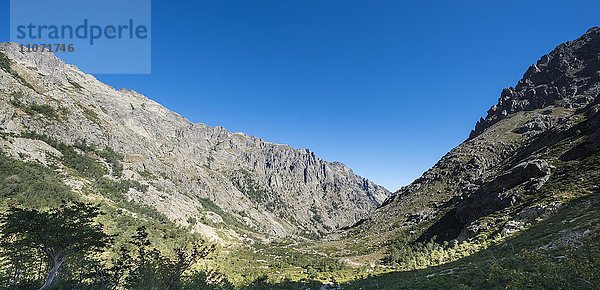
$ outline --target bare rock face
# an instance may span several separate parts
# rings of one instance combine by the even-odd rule
[[[364,218],[390,195],[386,189],[356,175],[343,164],[326,162],[308,150],[298,150],[285,145],[274,144],[242,133],[232,133],[222,128],[193,123],[140,94],[130,90],[116,90],[48,53],[21,53],[16,44],[2,43],[0,47],[0,131],[2,135],[2,150],[15,153],[24,146],[16,147],[10,144],[29,144],[22,142],[11,142],[15,137],[32,132],[52,138],[66,144],[74,144],[82,141],[100,148],[108,147],[124,155],[124,178],[136,180],[151,187],[146,193],[133,192],[131,196],[138,201],[153,206],[180,224],[189,226],[188,219],[205,216],[206,199],[223,211],[212,209],[211,220],[222,221],[225,217],[213,216],[227,214],[254,230],[276,236],[299,235],[319,235],[354,223]]]
[[[544,56],[528,69],[516,86],[503,90],[497,105],[493,106],[488,112],[487,116],[479,121],[471,133],[470,138],[477,136],[486,129],[497,122],[516,112],[543,108],[552,105],[558,105],[567,108],[582,108],[589,104],[600,91],[600,76],[598,72],[600,68],[600,59],[598,52],[600,45],[600,28],[596,27],[589,30],[577,40],[562,44],[550,53]]]

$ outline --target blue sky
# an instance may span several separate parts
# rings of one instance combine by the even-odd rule
[[[344,162],[357,173],[394,190],[418,177],[448,151],[463,141],[476,122],[497,99],[502,88],[515,84],[530,64],[562,42],[574,39],[591,27],[600,25],[600,1],[400,1],[308,0],[300,1],[264,0],[164,1],[154,0],[152,10],[152,75],[96,75],[99,79],[117,88],[129,88],[140,92],[195,122],[223,126],[232,131],[242,131],[273,142],[310,149],[326,160]],[[8,0],[0,0],[4,19],[8,18]],[[2,24],[0,34],[2,40],[8,40],[8,24]]]

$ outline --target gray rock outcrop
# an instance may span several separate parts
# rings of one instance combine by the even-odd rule
[[[530,66],[516,86],[503,90],[497,105],[493,106],[488,112],[486,117],[480,120],[470,135],[471,139],[477,136],[492,125],[512,114],[519,111],[539,109],[552,105],[556,105],[567,108],[580,108],[584,107],[593,101],[595,96],[600,92],[600,75],[596,72],[600,71],[600,59],[597,53],[600,42],[600,28],[594,27],[589,30],[582,36],[576,40],[562,44],[550,53],[544,56],[535,64]]]
[[[115,89],[63,62],[48,52],[21,53],[15,43],[1,43],[0,48],[0,148],[19,157],[19,146],[26,146],[15,137],[30,132],[50,137],[66,144],[74,144],[82,141],[100,148],[108,147],[124,155],[124,178],[136,180],[151,187],[146,193],[130,190],[130,197],[142,203],[153,206],[180,225],[189,225],[188,220],[205,215],[203,201],[208,200],[224,212],[211,214],[211,220],[223,220],[213,214],[226,214],[247,225],[250,229],[276,236],[301,235],[317,236],[354,223],[364,218],[384,201],[390,195],[386,189],[356,175],[343,164],[324,161],[308,150],[298,150],[285,145],[274,144],[242,133],[232,133],[221,127],[213,127],[193,123],[135,91]]]

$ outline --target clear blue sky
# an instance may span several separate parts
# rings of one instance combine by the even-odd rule
[[[463,141],[476,122],[497,99],[502,88],[515,84],[530,64],[562,42],[576,38],[591,27],[600,25],[600,1],[398,1],[306,0],[302,1],[262,0],[163,1],[155,0],[153,4],[152,75],[97,75],[99,79],[118,88],[129,88],[140,92],[195,122],[224,126],[232,131],[242,131],[273,142],[289,144],[298,148],[308,148],[327,160],[344,162],[359,174],[394,190],[418,177],[448,151]],[[8,0],[1,0],[5,13],[2,17],[8,17]],[[0,36],[7,40],[8,28],[3,24]]]

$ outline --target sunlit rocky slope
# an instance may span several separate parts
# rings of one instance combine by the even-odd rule
[[[387,190],[355,174],[343,164],[326,162],[308,150],[298,150],[285,145],[274,144],[242,133],[232,133],[221,127],[213,127],[193,123],[140,94],[130,90],[116,90],[46,52],[22,53],[15,43],[2,43],[0,49],[0,149],[12,157],[28,161],[38,161],[62,172],[69,185],[76,191],[97,191],[98,180],[103,179],[119,182],[127,199],[154,207],[180,225],[189,226],[211,238],[219,239],[213,228],[235,227],[237,231],[253,231],[272,236],[301,236],[316,238],[335,229],[350,225],[365,217],[383,202],[390,194]],[[67,164],[56,144],[62,144],[75,148],[78,154],[90,160],[89,168],[74,168],[73,164]],[[96,153],[96,149],[109,150],[121,159],[115,163]],[[111,168],[117,163],[124,168]]]

